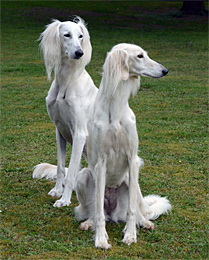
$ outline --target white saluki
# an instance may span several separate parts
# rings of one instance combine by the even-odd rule
[[[33,178],[57,178],[55,187],[48,194],[54,197],[63,197],[55,202],[54,207],[61,207],[71,204],[71,197],[75,181],[75,175],[78,173],[82,154],[86,156],[86,149],[85,145],[88,134],[90,121],[93,111],[93,107],[96,95],[98,91],[93,82],[90,76],[84,68],[90,62],[92,50],[89,33],[83,21],[79,16],[72,22],[70,21],[62,22],[55,20],[47,26],[46,30],[42,33],[39,39],[41,40],[40,47],[43,52],[46,69],[49,81],[51,77],[52,70],[54,70],[55,78],[53,82],[46,98],[47,109],[50,117],[56,127],[57,151],[57,166],[44,163],[37,165],[33,173]],[[67,142],[72,145],[72,152],[66,177],[65,167],[66,147]]]
[[[128,100],[131,93],[135,95],[140,86],[140,76],[159,78],[167,74],[167,69],[158,63],[150,59],[145,51],[141,48],[135,45],[125,43],[116,45],[108,54],[103,67],[103,72],[102,79],[97,97],[95,102],[91,129],[89,133],[87,144],[89,169],[83,169],[77,176],[75,188],[80,205],[74,209],[76,216],[79,220],[84,219],[88,219],[79,226],[85,230],[92,226],[95,228],[95,246],[107,249],[111,246],[107,241],[108,237],[105,227],[105,220],[122,221],[126,221],[123,242],[129,244],[136,241],[136,224],[148,229],[153,229],[154,225],[149,219],[156,219],[159,215],[167,213],[171,208],[169,201],[165,198],[155,195],[150,195],[143,198],[138,182],[138,172],[144,161],[137,156],[138,146],[138,139],[135,116],[133,112],[129,107]]]

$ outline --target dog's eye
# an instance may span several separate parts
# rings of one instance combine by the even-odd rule
[[[64,34],[65,37],[70,37],[72,36],[68,33],[69,34]]]
[[[80,35],[79,38],[83,38],[83,35]]]
[[[145,57],[141,54],[137,55],[138,58],[142,58]]]

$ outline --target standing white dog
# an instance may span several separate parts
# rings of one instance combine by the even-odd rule
[[[149,195],[143,199],[138,182],[138,172],[144,161],[137,156],[138,146],[138,139],[135,116],[128,104],[128,100],[131,93],[135,95],[140,86],[140,76],[159,78],[167,74],[167,69],[158,63],[150,59],[145,51],[141,48],[135,45],[129,44],[118,44],[108,54],[103,69],[103,73],[99,91],[95,103],[92,124],[87,144],[89,169],[84,169],[77,175],[76,184],[76,189],[77,197],[80,203],[75,209],[75,213],[78,219],[89,219],[80,225],[82,229],[87,229],[94,224],[95,231],[95,246],[107,249],[111,246],[107,241],[108,237],[105,227],[105,219],[110,219],[116,221],[126,221],[123,242],[129,244],[136,241],[136,224],[149,229],[154,229],[154,224],[148,219],[154,219],[170,210],[171,206],[168,200],[155,195]]]
[[[75,176],[78,173],[82,154],[86,155],[85,145],[89,129],[90,121],[93,111],[93,107],[96,95],[98,91],[89,75],[85,70],[85,66],[90,62],[92,50],[89,33],[83,21],[79,16],[73,21],[61,22],[57,20],[53,21],[40,36],[41,41],[40,46],[43,52],[45,64],[49,81],[51,78],[52,69],[55,73],[55,78],[48,93],[46,100],[48,113],[56,128],[57,150],[57,166],[44,163],[37,165],[33,173],[33,178],[57,178],[55,187],[49,193],[49,195],[58,197],[63,196],[53,204],[56,207],[62,207],[70,204],[72,192],[74,188]],[[72,145],[72,152],[69,166],[66,178],[65,168],[66,146],[67,142]]]

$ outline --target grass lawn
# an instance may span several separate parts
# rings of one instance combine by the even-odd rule
[[[207,134],[208,120],[207,114],[208,108],[207,90],[208,76],[208,33],[207,16],[179,16],[178,12],[183,2],[151,2],[83,1],[2,1],[1,30],[1,134],[1,164],[0,237],[1,259],[151,259],[208,259],[208,210],[207,206],[208,182],[207,172],[208,164],[208,138]],[[92,60],[87,69],[97,87],[100,84],[102,67],[106,54],[115,44],[122,42],[135,43],[148,51],[151,58],[163,64],[169,71],[168,75],[160,80],[141,78],[141,88],[136,97],[130,99],[130,105],[136,115],[139,140],[139,156],[145,160],[145,166],[139,174],[139,179],[143,195],[158,194],[170,198],[173,208],[169,215],[162,216],[155,221],[155,230],[151,231],[138,228],[138,242],[129,246],[122,244],[124,223],[107,223],[107,230],[112,248],[107,251],[94,248],[93,235],[92,231],[80,231],[79,222],[75,220],[73,209],[78,203],[74,192],[71,206],[62,208],[53,208],[54,199],[46,194],[55,184],[47,180],[32,180],[32,167],[39,163],[44,162],[56,164],[56,151],[55,128],[50,120],[46,110],[45,99],[50,86],[46,76],[43,60],[39,52],[37,38],[52,18],[67,20],[76,14],[81,16],[88,24],[93,50]],[[70,147],[68,147],[66,166],[70,156]]]

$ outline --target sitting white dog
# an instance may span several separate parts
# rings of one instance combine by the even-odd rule
[[[149,219],[156,219],[159,215],[167,213],[171,206],[168,200],[155,195],[150,195],[143,198],[138,182],[138,173],[140,168],[143,164],[143,160],[139,158],[137,154],[138,148],[138,139],[135,116],[133,112],[129,107],[128,100],[131,93],[135,95],[140,86],[140,76],[159,78],[167,74],[167,69],[158,63],[150,59],[145,51],[141,48],[135,45],[129,44],[117,44],[108,54],[103,69],[102,79],[99,91],[95,102],[91,128],[87,144],[89,169],[83,169],[77,176],[75,188],[80,205],[74,209],[78,220],[87,219],[81,226],[82,229],[87,229],[93,225],[95,229],[95,246],[107,249],[111,246],[107,241],[108,237],[105,227],[105,220],[122,221],[126,221],[123,242],[129,244],[136,241],[136,224],[149,229],[153,229],[154,225]]]
[[[37,164],[33,173],[33,178],[56,178],[56,185],[48,194],[53,197],[62,197],[54,203],[54,207],[59,207],[68,206],[71,202],[71,196],[74,189],[75,181],[75,177],[78,172],[82,155],[86,158],[86,142],[88,135],[89,128],[91,127],[90,123],[93,111],[93,106],[98,90],[94,84],[90,76],[84,68],[90,62],[92,50],[89,33],[84,22],[80,17],[76,17],[74,21],[61,22],[55,19],[51,24],[50,23],[40,37],[41,42],[40,46],[43,53],[46,68],[49,80],[53,69],[55,78],[52,83],[46,99],[47,109],[48,113],[56,128],[57,152],[57,166],[46,163]],[[65,169],[66,147],[67,143],[72,144],[72,151],[68,169]]]

